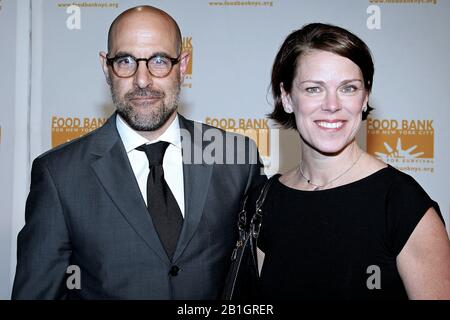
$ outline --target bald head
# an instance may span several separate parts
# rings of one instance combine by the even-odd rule
[[[132,28],[140,24],[140,25],[147,24],[147,26],[151,26],[152,24],[156,24],[160,27],[164,28],[166,32],[172,34],[176,43],[177,53],[179,54],[181,50],[182,41],[180,28],[175,20],[167,13],[157,8],[150,6],[139,6],[137,7],[131,8],[121,13],[113,22],[110,27],[108,34],[108,52],[112,52],[114,45],[114,40],[124,28]]]

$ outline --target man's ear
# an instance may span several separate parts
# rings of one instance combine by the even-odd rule
[[[284,89],[283,83],[280,83],[281,98],[284,111],[287,113],[293,113],[293,107],[292,100],[290,96]]]
[[[103,72],[105,76],[106,81],[108,85],[111,85],[111,82],[109,73],[109,69],[107,63],[107,53],[103,52],[100,52],[99,55],[101,65]]]
[[[187,71],[189,62],[190,60],[190,53],[188,52],[182,52],[180,56],[180,63],[179,61],[180,67],[180,79],[183,80]]]

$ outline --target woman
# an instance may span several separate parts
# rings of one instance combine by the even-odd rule
[[[277,54],[272,71],[272,89],[275,105],[270,117],[286,128],[295,128],[300,134],[301,160],[298,166],[280,177],[272,184],[264,206],[262,227],[257,246],[265,255],[261,273],[261,294],[263,298],[294,299],[450,299],[450,243],[438,207],[412,177],[397,170],[363,151],[354,138],[370,110],[368,101],[372,86],[374,69],[370,51],[364,42],[346,30],[335,26],[315,23],[307,25],[289,35]]]

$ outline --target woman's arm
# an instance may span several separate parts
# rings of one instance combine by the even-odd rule
[[[397,266],[408,295],[409,299],[450,299],[450,242],[444,226],[434,208],[430,207],[416,227],[400,253],[397,257]]]

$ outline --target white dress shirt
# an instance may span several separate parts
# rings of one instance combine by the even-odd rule
[[[185,216],[184,195],[182,154],[179,121],[177,115],[173,122],[163,134],[156,140],[150,141],[142,136],[134,130],[117,114],[116,123],[117,129],[123,143],[133,171],[139,186],[143,199],[147,205],[147,180],[149,172],[149,164],[145,152],[136,150],[136,148],[144,144],[148,144],[155,143],[159,141],[165,141],[170,143],[165,153],[163,160],[164,177],[176,200],[180,208],[183,217]]]

